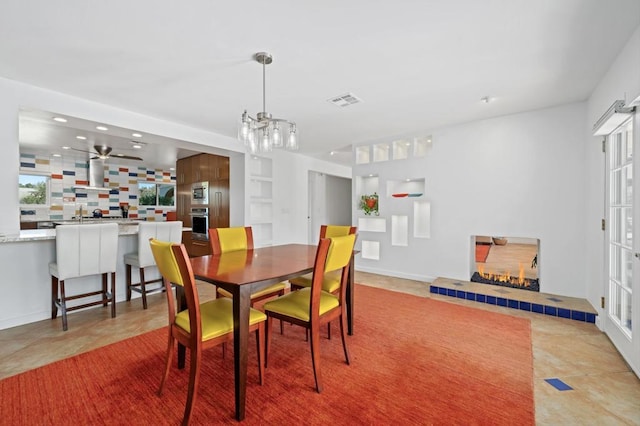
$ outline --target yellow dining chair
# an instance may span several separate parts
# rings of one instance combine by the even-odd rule
[[[320,239],[355,234],[357,230],[357,228],[353,226],[331,225],[321,225],[320,232]],[[322,288],[323,290],[336,295],[340,289],[340,275],[339,271],[333,271],[326,274],[323,281]],[[291,287],[291,291],[294,291],[311,286],[312,278],[312,272],[289,280]],[[328,338],[331,339],[331,328],[329,323],[327,326]]]
[[[322,383],[320,367],[319,346],[320,339],[319,332],[321,324],[326,324],[335,319],[339,319],[343,347],[346,363],[350,363],[346,340],[346,311],[345,307],[346,293],[346,282],[348,278],[351,258],[356,238],[355,233],[345,236],[321,239],[317,250],[311,286],[297,291],[291,292],[265,303],[264,308],[267,315],[265,367],[267,366],[270,352],[272,328],[272,322],[274,318],[304,327],[311,334],[310,345],[316,388],[319,394],[322,390]],[[340,291],[337,296],[321,289],[325,275],[333,271],[338,271],[340,275]]]
[[[213,255],[217,255],[234,251],[245,250],[252,250],[254,247],[252,229],[251,227],[233,227],[229,228],[209,228],[209,237],[211,248]],[[251,294],[251,306],[258,302],[271,297],[283,295],[286,286],[283,282],[270,285]],[[221,288],[217,288],[217,294],[228,298],[232,297],[231,293]]]
[[[355,234],[358,228],[351,226],[325,225],[321,225],[320,234],[320,239]],[[338,292],[340,284],[340,276],[339,272],[335,271],[325,275],[322,288],[327,292],[335,294]],[[292,291],[311,286],[312,276],[312,272],[289,280]]]
[[[163,278],[167,296],[169,317],[169,334],[165,367],[158,393],[160,397],[169,374],[176,340],[190,350],[190,370],[187,398],[182,425],[188,424],[191,416],[197,395],[203,350],[233,340],[233,324],[232,301],[227,298],[216,299],[200,304],[195,280],[185,245],[161,241],[152,238],[149,242],[157,266]],[[249,330],[256,333],[260,385],[264,383],[264,365],[265,355],[264,330],[265,314],[255,309],[250,309]],[[172,283],[183,288],[187,309],[176,313],[176,303],[171,288]]]

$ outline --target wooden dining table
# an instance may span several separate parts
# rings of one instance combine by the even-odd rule
[[[245,412],[249,326],[250,295],[263,287],[311,272],[313,268],[317,249],[315,245],[288,244],[260,248],[192,258],[191,262],[194,274],[197,279],[207,282],[225,289],[233,295],[235,404],[236,420],[244,420]],[[347,298],[345,302],[347,314],[348,334],[353,334],[353,303],[354,299],[353,270],[353,257],[352,255],[350,273],[346,290]],[[185,351],[183,347],[178,353],[179,366],[184,367]]]

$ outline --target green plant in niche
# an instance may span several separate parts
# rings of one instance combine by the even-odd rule
[[[377,216],[379,215],[378,206],[378,196],[375,192],[371,195],[362,195],[360,202],[360,208],[364,211],[365,215],[371,215],[372,213]]]

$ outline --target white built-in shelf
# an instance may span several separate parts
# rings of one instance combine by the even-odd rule
[[[414,219],[414,238],[430,238],[430,225],[431,207],[430,202],[424,201],[415,201],[414,204],[413,221]]]
[[[411,179],[395,180],[387,180],[387,197],[402,198],[406,197],[410,198],[423,196],[425,189],[425,178],[409,178]],[[401,197],[394,197],[394,195],[399,196]]]
[[[361,255],[362,259],[380,260],[380,243],[376,241],[371,241],[363,240],[361,244]]]
[[[272,159],[258,156],[251,156],[248,161],[248,176],[249,200],[248,219],[252,229],[254,240],[254,247],[270,246],[273,239],[273,172]]]
[[[390,145],[387,143],[379,143],[372,146],[373,152],[373,162],[389,161],[390,157]]]
[[[432,147],[432,135],[420,137],[415,137],[413,141],[413,157],[419,158],[421,157],[425,157],[427,153]]]
[[[405,215],[392,215],[391,220],[391,242],[392,246],[408,246],[409,218]]]
[[[272,178],[272,160],[268,158],[261,157],[255,156],[251,156],[249,162],[249,175],[253,177],[257,177]]]
[[[411,152],[411,148],[412,144],[407,140],[401,139],[403,140],[397,140],[392,142],[393,152],[393,159],[396,160],[408,159]]]
[[[377,217],[359,217],[358,220],[358,232],[386,232],[386,219]]]
[[[356,193],[358,197],[365,195],[371,195],[375,193],[379,193],[379,179],[378,175],[370,174],[368,175],[356,176]]]
[[[369,145],[365,145],[363,146],[359,146],[355,148],[355,160],[356,164],[366,164],[370,163],[370,147]]]

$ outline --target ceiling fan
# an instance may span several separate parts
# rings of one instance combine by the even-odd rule
[[[92,160],[97,159],[101,159],[105,160],[111,157],[116,157],[122,159],[135,160],[142,161],[143,159],[139,157],[126,155],[122,154],[112,154],[112,148],[105,145],[96,145],[93,147],[95,152],[82,150],[74,148],[71,148],[76,151],[85,152],[90,154],[94,154],[96,156],[89,158]]]

